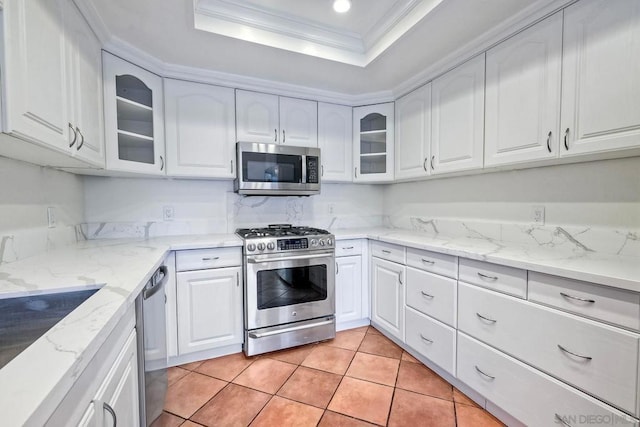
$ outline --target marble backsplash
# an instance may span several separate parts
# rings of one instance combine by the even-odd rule
[[[484,221],[462,220],[447,218],[433,218],[421,216],[390,216],[384,217],[383,223],[385,227],[417,231],[429,236],[450,238],[463,237],[490,241],[496,244],[514,244],[530,247],[545,247],[559,251],[579,254],[587,252],[595,252],[612,255],[640,257],[640,229],[627,230],[598,227],[591,227],[568,225],[541,225],[522,223],[504,223]]]
[[[84,239],[82,232],[82,226],[61,226],[56,228],[40,227],[36,228],[12,230],[5,232],[0,235],[0,264],[13,262],[25,258],[44,252],[57,249]]]

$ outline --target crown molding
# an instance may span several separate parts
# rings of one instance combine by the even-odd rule
[[[470,59],[490,49],[498,44],[553,14],[574,3],[579,0],[538,0],[517,14],[486,32],[469,43],[464,45],[422,71],[392,89],[395,99],[399,98],[447,72]]]
[[[108,28],[97,11],[93,2],[89,1],[73,0],[74,3],[89,24],[91,28],[103,45],[111,38]]]
[[[142,50],[116,37],[112,37],[104,46],[104,50],[162,77],[221,86],[239,89],[248,90],[296,98],[308,99],[323,102],[352,106],[356,106],[384,102],[393,101],[393,93],[389,90],[364,94],[352,95],[304,86],[253,77],[173,64],[164,62]]]

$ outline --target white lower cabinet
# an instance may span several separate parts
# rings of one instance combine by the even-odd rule
[[[242,270],[240,266],[224,268],[181,272],[177,272],[177,285],[178,353],[182,355],[199,351],[208,350],[243,342],[243,299],[241,274]]]
[[[638,374],[639,362],[638,355],[639,335],[560,311],[460,282],[458,290],[458,326],[459,330],[492,346],[598,398],[631,414],[638,415]]]
[[[79,424],[81,426],[139,426],[138,380],[137,359],[137,344],[135,330],[130,336],[123,350],[118,357],[109,373],[102,384],[96,396],[87,410]]]
[[[406,266],[379,258],[373,257],[371,266],[372,310],[371,317],[372,321],[400,340],[404,340],[404,307],[405,301],[404,282],[406,274]]]
[[[363,294],[362,289],[362,258],[359,254],[354,256],[336,257],[336,280],[335,284],[336,300],[336,324],[344,323],[361,319],[362,317]]]
[[[439,366],[452,375],[455,375],[456,339],[456,330],[421,313],[409,307],[405,307],[405,317],[406,327],[405,333],[406,337],[405,342],[419,353]]]
[[[458,331],[457,348],[457,378],[528,426],[535,427],[558,426],[613,425],[638,426],[638,421],[627,415],[608,406],[586,394],[572,388],[555,379],[488,346]]]

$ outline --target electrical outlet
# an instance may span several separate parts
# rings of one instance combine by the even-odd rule
[[[55,208],[53,207],[47,207],[47,218],[48,228],[55,228],[56,226],[56,221]]]
[[[543,206],[532,206],[532,219],[535,224],[544,225],[545,221],[545,207]]]
[[[175,216],[174,207],[172,206],[164,206],[163,209],[163,221],[173,221]]]

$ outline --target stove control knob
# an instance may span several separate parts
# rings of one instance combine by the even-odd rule
[[[312,247],[313,245],[314,247],[318,245],[318,243],[316,239],[311,239],[310,243]]]
[[[327,245],[330,246],[333,244],[331,237],[330,239],[329,237],[326,241]]]
[[[319,242],[320,246],[325,246],[325,241],[322,239],[320,239]]]
[[[255,250],[256,248],[255,244],[251,243],[250,242],[247,246],[247,251],[249,251],[250,252]]]
[[[263,251],[265,248],[265,244],[263,243],[258,243],[257,248],[258,250]]]
[[[275,244],[273,242],[269,242],[268,244],[267,242],[267,249],[270,250],[274,250],[275,248]]]

